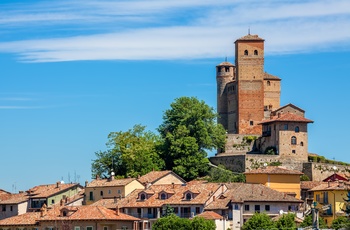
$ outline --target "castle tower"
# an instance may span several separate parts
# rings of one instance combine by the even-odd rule
[[[228,85],[231,83],[232,84],[235,79],[235,72],[236,70],[234,65],[229,62],[223,62],[216,66],[216,70],[217,92],[217,111],[219,116],[218,121],[218,123],[222,124],[226,130],[229,130],[229,100],[228,95],[232,93],[231,92],[233,87]]]
[[[235,41],[235,51],[237,83],[237,92],[238,106],[236,112],[238,121],[237,134],[261,134],[261,127],[258,123],[264,119],[264,44],[264,40],[256,35],[251,35],[249,34]]]

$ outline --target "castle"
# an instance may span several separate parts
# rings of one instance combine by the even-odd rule
[[[216,155],[210,158],[211,162],[217,165],[222,164],[227,168],[236,172],[244,172],[264,164],[281,164],[291,169],[302,171],[312,177],[313,166],[308,163],[308,136],[307,127],[309,123],[313,123],[313,121],[306,118],[304,110],[292,104],[280,106],[281,80],[279,77],[269,74],[264,71],[264,40],[257,35],[249,34],[240,38],[235,41],[235,64],[226,61],[216,66],[217,96],[217,111],[219,116],[218,121],[227,131],[227,142],[224,149],[219,149]]]

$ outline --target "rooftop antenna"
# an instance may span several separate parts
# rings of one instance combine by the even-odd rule
[[[227,55],[225,58],[225,62],[227,62]]]
[[[248,35],[250,35],[250,25],[248,28]]]

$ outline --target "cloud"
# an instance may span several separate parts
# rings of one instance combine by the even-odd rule
[[[208,0],[204,1],[197,0],[189,1],[162,1],[122,1],[118,2],[104,1],[83,1],[62,2],[57,5],[57,10],[50,4],[43,4],[36,8],[30,6],[28,10],[21,10],[11,9],[18,14],[11,17],[9,12],[0,18],[0,29],[16,22],[18,26],[34,21],[39,25],[43,23],[51,28],[52,33],[41,39],[12,40],[0,42],[0,52],[6,52],[18,55],[20,61],[29,62],[50,62],[88,60],[158,60],[197,59],[221,57],[233,52],[232,42],[239,36],[246,34],[248,29],[266,39],[267,54],[276,54],[325,51],[350,48],[350,31],[345,28],[350,28],[350,2],[346,0],[332,1],[328,0],[312,1],[279,1],[275,0],[265,1],[221,1]],[[59,28],[67,33],[64,37],[57,33],[59,23],[64,23],[72,27],[69,29]],[[101,27],[103,31],[95,31],[97,22]],[[75,27],[83,29],[71,32]]]

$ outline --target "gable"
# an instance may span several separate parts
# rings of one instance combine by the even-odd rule
[[[279,108],[274,111],[273,112],[274,115],[277,115],[279,113],[290,113],[298,115],[304,117],[305,113],[305,111],[298,107],[290,103],[291,104],[288,104]]]

